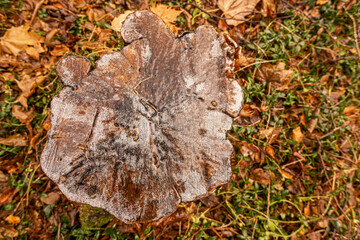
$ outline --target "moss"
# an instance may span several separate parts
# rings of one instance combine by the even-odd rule
[[[81,228],[86,229],[100,228],[101,227],[109,222],[113,217],[113,216],[104,210],[102,209],[92,207],[88,205],[81,205],[80,210],[80,216]]]

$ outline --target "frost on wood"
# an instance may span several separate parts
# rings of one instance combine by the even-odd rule
[[[223,39],[210,26],[203,26],[177,39],[160,18],[148,11],[137,11],[125,20],[121,33],[124,39],[129,45],[118,52],[103,56],[96,64],[95,70],[90,71],[92,65],[88,59],[77,56],[66,57],[57,65],[57,72],[65,86],[51,102],[51,127],[46,145],[41,157],[41,164],[44,171],[58,186],[69,199],[105,209],[124,222],[140,222],[156,220],[175,211],[180,202],[192,201],[208,194],[218,186],[228,182],[231,175],[230,158],[233,148],[226,136],[226,132],[231,128],[232,117],[238,114],[242,106],[243,97],[241,88],[236,81],[225,77],[225,70],[227,66],[226,54],[222,47]]]

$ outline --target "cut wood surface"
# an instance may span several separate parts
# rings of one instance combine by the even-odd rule
[[[228,182],[231,176],[230,159],[233,149],[227,138],[227,131],[231,129],[232,117],[238,115],[243,103],[243,96],[241,88],[236,81],[224,76],[227,67],[226,53],[222,46],[223,40],[211,26],[201,26],[195,31],[177,38],[160,18],[148,11],[139,11],[128,16],[121,29],[122,37],[128,45],[120,51],[103,56],[96,64],[95,70],[91,70],[91,63],[88,59],[78,56],[70,56],[63,59],[57,66],[57,72],[65,86],[51,102],[51,127],[46,145],[41,157],[41,164],[44,171],[58,186],[69,199],[105,209],[124,222],[141,222],[157,220],[175,211],[179,203],[192,201],[207,195],[218,186]]]

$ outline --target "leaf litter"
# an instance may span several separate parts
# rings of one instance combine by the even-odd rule
[[[73,1],[43,1],[36,3],[28,1],[6,5],[5,1],[0,2],[0,18],[2,25],[0,32],[0,172],[0,203],[1,207],[0,234],[10,238],[48,239],[77,237],[88,238],[99,236],[103,239],[117,238],[166,239],[179,237],[186,239],[239,238],[316,239],[345,238],[354,239],[358,234],[360,188],[359,179],[359,139],[360,121],[358,55],[359,2],[352,1],[335,2],[320,0],[311,5],[303,2],[268,0],[194,1],[181,1],[177,2],[159,1],[149,7],[137,1],[89,1],[77,0]],[[49,105],[53,96],[61,87],[53,69],[59,60],[68,53],[90,57],[93,62],[104,54],[122,49],[124,44],[118,31],[127,14],[144,7],[158,14],[170,27],[178,35],[202,25],[212,25],[236,43],[230,44],[234,63],[237,70],[235,76],[246,94],[245,105],[228,135],[234,146],[232,181],[214,191],[213,195],[196,202],[183,204],[177,212],[156,223],[127,225],[114,219],[94,230],[83,230],[79,221],[79,204],[69,202],[44,175],[37,163],[49,125]]]

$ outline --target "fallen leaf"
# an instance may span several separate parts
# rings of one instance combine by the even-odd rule
[[[45,80],[46,80],[46,76],[39,76],[38,78],[34,79],[27,75],[24,75],[22,80],[21,81],[15,80],[16,81],[18,86],[21,90],[22,92],[15,102],[19,102],[26,108],[28,107],[27,102],[28,97],[29,97],[34,93],[36,86],[40,84]]]
[[[343,97],[346,92],[345,88],[343,89],[342,89],[338,91],[334,91],[330,93],[330,100],[335,103],[337,103],[338,102],[340,97],[341,97],[342,95]]]
[[[4,236],[8,238],[11,238],[12,239],[17,237],[18,235],[18,231],[12,226],[5,225],[1,225],[0,228],[0,236]]]
[[[165,22],[175,35],[177,35],[178,29],[174,23],[175,22],[177,17],[184,11],[180,10],[177,10],[169,6],[162,4],[154,4],[150,9],[150,10],[161,18]]]
[[[250,14],[260,0],[219,0],[218,2],[218,6],[223,12],[226,18],[242,19],[246,20],[245,19],[244,17]],[[236,26],[244,22],[242,21],[230,19],[227,19],[226,22],[230,25]]]
[[[286,170],[278,169],[278,170],[282,176],[283,177],[287,179],[294,180],[294,179],[293,175],[287,172]]]
[[[32,111],[25,112],[22,106],[18,105],[13,105],[12,111],[12,115],[16,118],[22,123],[26,124],[30,124],[31,120],[32,121],[35,116]]]
[[[299,127],[298,127],[294,129],[293,129],[292,133],[293,139],[299,143],[303,139],[304,135],[302,133],[300,125]]]
[[[291,70],[286,70],[285,67],[285,63],[281,62],[279,62],[275,65],[273,65],[269,63],[262,64],[259,68],[256,75],[260,81],[261,82],[266,82],[272,86],[275,90],[279,91],[283,91],[287,89],[290,82],[295,71]]]
[[[349,116],[357,114],[359,111],[356,106],[348,106],[344,108],[343,113],[344,114],[347,116]]]
[[[324,218],[320,218],[317,223],[317,225],[321,228],[327,228],[329,224],[329,223],[328,219]]]
[[[245,141],[241,141],[243,142],[239,142],[235,143],[238,147],[241,153],[244,157],[250,157],[251,160],[262,163],[263,162],[265,161],[265,156],[263,152],[259,147],[252,143],[249,143]]]
[[[309,201],[304,209],[304,214],[306,217],[310,216],[311,212],[310,206],[310,202]]]
[[[281,130],[280,128],[277,129],[273,127],[269,127],[265,129],[262,129],[258,132],[260,132],[260,137],[264,139],[265,137],[270,145],[271,144],[275,142],[279,135]]]
[[[266,151],[269,155],[270,156],[275,159],[275,152],[273,148],[271,147],[273,146],[268,145],[265,150],[266,150]]]
[[[111,23],[111,29],[115,30],[113,31],[118,31],[118,33],[121,29],[123,23],[128,15],[134,12],[133,10],[128,10],[126,11],[118,16],[119,17],[114,18],[112,22]]]
[[[66,54],[69,50],[69,48],[64,45],[57,45],[51,52],[50,50],[50,54],[53,56],[62,56]]]
[[[16,146],[14,147],[26,146],[27,142],[26,137],[20,134],[16,134],[6,138],[0,138],[0,144],[1,144],[9,146]]]
[[[16,216],[15,216],[11,214],[12,215],[9,215],[6,219],[5,217],[5,221],[9,223],[10,224],[15,225],[19,224],[21,220],[20,221],[20,217]]]
[[[265,170],[261,168],[257,168],[252,171],[250,175],[250,179],[251,179],[258,183],[263,184],[269,184],[271,182],[272,176],[269,170]]]
[[[317,0],[316,3],[316,5],[320,5],[320,6],[325,4],[329,2],[329,0]]]
[[[47,197],[40,197],[40,200],[46,204],[48,205],[55,204],[60,198],[60,194],[56,192],[52,192],[50,193],[49,193]]]
[[[318,119],[318,117],[320,113],[320,108],[315,108],[317,109],[313,110],[312,115],[313,118],[311,120],[308,127],[308,131],[311,133],[313,132],[318,122],[319,117]]]
[[[25,50],[28,46],[32,46],[36,47],[34,49],[39,53],[44,52],[44,50],[41,46],[40,42],[44,41],[42,37],[37,34],[30,31],[29,30],[30,27],[26,25],[23,25],[18,27],[13,27],[6,31],[4,35],[1,39],[0,44],[3,50],[8,53],[12,54],[16,56],[18,55],[20,51]]]
[[[265,16],[270,17],[274,17],[274,15],[275,15],[277,11],[276,10],[276,6],[275,1],[277,0],[262,0],[262,12],[265,13]]]
[[[15,195],[15,194],[19,191],[14,188],[9,188],[5,190],[0,196],[0,206],[4,206],[3,205],[11,203],[12,200]]]

